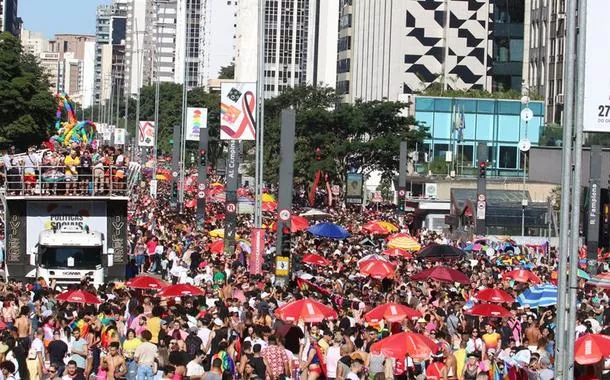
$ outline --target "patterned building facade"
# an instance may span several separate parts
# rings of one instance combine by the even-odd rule
[[[344,96],[345,101],[381,99],[397,100],[404,99],[404,95],[423,91],[435,84],[447,89],[467,90],[480,89],[489,91],[515,89],[520,91],[523,66],[523,0],[380,0],[362,1],[342,0],[340,10],[337,90]]]

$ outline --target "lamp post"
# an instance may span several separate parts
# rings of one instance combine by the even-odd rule
[[[524,87],[524,94],[521,99],[521,103],[523,106],[521,113],[521,119],[525,124],[524,137],[519,142],[519,149],[522,153],[523,157],[522,164],[522,170],[523,174],[522,179],[522,200],[521,204],[522,208],[521,213],[521,236],[525,236],[525,211],[528,204],[528,200],[526,196],[526,182],[527,160],[527,153],[531,146],[531,144],[528,138],[528,123],[533,117],[533,111],[528,107],[530,100],[528,95],[529,91],[528,87]]]

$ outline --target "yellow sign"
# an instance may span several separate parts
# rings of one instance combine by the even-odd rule
[[[290,263],[289,262],[289,257],[280,256],[276,256],[276,269],[275,273],[277,277],[278,276],[283,277],[288,276],[289,272]]]

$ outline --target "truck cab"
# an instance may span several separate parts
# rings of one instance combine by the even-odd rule
[[[35,268],[25,276],[29,278],[43,278],[49,282],[54,279],[59,286],[80,282],[84,277],[89,277],[93,284],[97,286],[103,283],[105,279],[103,262],[107,262],[109,266],[113,266],[113,249],[106,247],[104,234],[100,232],[90,231],[88,227],[68,226],[41,231],[37,245],[31,250],[29,262]]]

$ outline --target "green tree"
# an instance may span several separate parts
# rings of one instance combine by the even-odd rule
[[[1,33],[0,38],[0,105],[0,139],[14,144],[22,148],[33,143],[37,143],[48,138],[48,129],[53,123],[55,107],[53,96],[50,91],[48,77],[32,55],[22,53],[20,41],[10,33]]]
[[[279,118],[282,109],[293,107],[296,111],[296,132],[294,176],[296,183],[308,183],[317,169],[323,170],[337,183],[344,183],[346,172],[351,171],[361,172],[366,175],[375,170],[381,171],[384,177],[391,177],[397,168],[398,154],[400,141],[407,140],[412,147],[428,135],[426,128],[418,124],[414,118],[402,116],[402,112],[407,105],[403,103],[386,101],[360,102],[353,104],[340,103],[339,98],[333,89],[320,87],[302,86],[288,89],[278,96],[265,102],[265,179],[273,182],[277,180],[280,155],[280,125]]]
[[[222,66],[219,71],[218,78],[219,79],[234,79],[235,65],[234,61],[232,63],[226,66]]]

